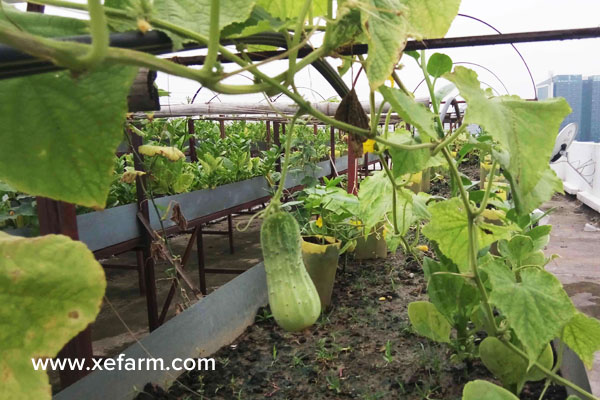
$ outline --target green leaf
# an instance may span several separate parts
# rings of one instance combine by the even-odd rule
[[[529,213],[545,202],[551,199],[554,193],[563,193],[563,184],[561,179],[557,177],[556,173],[548,166],[541,174],[540,179],[532,190],[528,192],[521,192],[521,197],[520,199],[523,213]]]
[[[516,396],[507,390],[494,384],[493,383],[481,380],[476,380],[467,383],[464,388],[462,400],[520,400]]]
[[[388,149],[392,159],[392,169],[394,176],[399,177],[406,174],[413,174],[422,171],[426,166],[431,157],[430,149],[405,150],[394,148]],[[408,135],[394,134],[390,136],[390,141],[399,144],[413,145],[420,143]]]
[[[291,25],[290,21],[283,21],[270,15],[266,10],[259,6],[255,6],[252,11],[249,18],[242,22],[236,22],[225,27],[221,32],[221,36],[228,38],[246,37],[255,34],[272,31],[279,31],[287,26]],[[251,45],[253,46],[248,45],[247,48],[253,51],[260,51],[255,49],[262,46]]]
[[[51,399],[51,390],[46,373],[42,370],[35,371],[32,367],[32,358],[54,358],[64,344],[93,321],[99,311],[106,284],[103,269],[84,244],[60,235],[50,235],[30,239],[15,237],[0,231],[0,318],[0,383],[3,398],[14,400]]]
[[[284,19],[294,19],[299,15],[304,4],[304,1],[274,0],[258,0],[256,3],[261,6],[272,15],[277,18]],[[327,15],[327,0],[312,0],[311,11],[311,16],[316,17]]]
[[[535,359],[541,352],[546,344],[556,336],[575,314],[575,308],[556,277],[550,273],[536,268],[528,268],[520,271],[520,281],[516,280],[514,274],[504,265],[498,262],[490,262],[482,268],[487,273],[492,289],[489,298],[490,302],[494,305],[507,317],[509,324],[522,344],[530,359]]]
[[[155,14],[160,16],[160,18],[177,26],[188,29],[208,37],[210,26],[210,10],[211,0],[155,0],[153,5]],[[249,17],[256,2],[249,0],[220,0],[219,14],[219,28],[221,29],[233,23],[245,21]],[[187,38],[182,38],[170,32],[165,31],[173,41],[175,49],[181,48],[182,44],[192,40]]]
[[[457,66],[452,74],[444,74],[445,78],[455,83],[468,106],[464,119],[464,123],[473,123],[481,125],[499,144],[500,152],[508,152],[509,158],[502,157],[498,160],[514,180],[517,192],[515,195],[529,208],[541,198],[547,197],[549,191],[544,187],[536,187],[544,175],[545,180],[550,180],[548,164],[561,121],[572,111],[564,98],[556,98],[535,102],[526,101],[514,96],[504,96],[489,98],[481,88],[475,72],[469,69]],[[527,194],[534,191],[533,199]],[[528,209],[521,212],[527,213]]]
[[[384,170],[380,171],[364,179],[361,183],[359,193],[358,192],[360,218],[365,226],[365,230],[368,232],[379,223],[383,221],[385,216],[392,208],[392,195],[393,187]]]
[[[584,363],[588,369],[592,369],[594,358],[594,353],[600,349],[600,321],[594,318],[589,317],[578,311],[569,322],[565,326],[561,336],[562,341],[578,355]]]
[[[89,34],[88,22],[83,20],[30,12],[22,12],[13,7],[6,4],[2,4],[2,12],[0,12],[0,21],[5,21],[16,25],[21,29],[32,34],[48,37],[54,37]]]
[[[355,8],[342,7],[338,9],[338,16],[334,22],[328,23],[324,41],[324,45],[328,48],[334,50],[340,46],[352,41],[362,32],[361,25],[361,15],[359,10]],[[349,69],[352,63],[350,59],[344,59],[345,70]],[[342,76],[343,72],[340,72],[340,76]]]
[[[460,0],[446,0],[442,1],[436,0],[403,0],[402,2],[408,7],[410,11],[408,15],[411,36],[416,39],[431,38],[441,38],[445,36],[451,24],[458,12]]]
[[[486,368],[502,381],[503,385],[506,386],[517,384],[528,381],[538,381],[546,377],[538,368],[534,367],[527,373],[528,362],[512,351],[503,343],[498,339],[494,337],[488,337],[481,342],[479,349],[479,355]],[[546,368],[551,370],[553,363],[553,354],[551,346],[547,344],[537,361],[539,363]]]
[[[432,76],[439,79],[442,75],[451,71],[453,63],[450,57],[445,54],[439,53],[434,53],[429,59],[427,65],[427,72]]]
[[[400,117],[407,122],[418,129],[419,133],[435,140],[438,137],[436,132],[435,123],[435,115],[421,103],[417,103],[414,99],[410,97],[401,90],[387,87],[380,87],[380,91],[386,101],[389,102],[393,110],[397,112]]]
[[[477,289],[462,276],[447,274],[433,274],[429,280],[427,292],[431,301],[436,307],[448,320],[452,321],[457,314],[467,316],[471,314],[473,310],[479,303]]]
[[[437,242],[441,251],[456,264],[463,273],[469,271],[468,252],[468,244],[469,240],[468,233],[468,220],[466,211],[463,202],[457,197],[433,204],[428,207],[431,214],[431,220],[423,229],[423,234],[430,239]],[[485,247],[498,240],[506,238],[514,228],[512,225],[496,225],[482,221],[476,221],[474,228],[476,232],[478,246],[477,251]]]
[[[0,109],[0,118],[3,122],[3,128],[0,134],[0,178],[20,191],[33,195],[38,195],[91,207],[104,208],[113,175],[114,153],[123,136],[123,126],[127,109],[127,96],[136,73],[136,68],[117,66],[100,66],[94,71],[74,79],[69,72],[56,72],[0,81],[0,96],[11,101],[5,101]]]
[[[552,225],[541,225],[536,227],[535,227],[530,230],[524,234],[530,237],[533,241],[534,250],[543,250],[548,243],[550,239],[550,233],[552,229]]]
[[[518,266],[522,265],[522,261],[528,257],[534,250],[533,240],[529,237],[524,235],[515,235],[508,241],[501,241],[498,247],[501,254],[505,257],[509,259],[514,266]]]
[[[436,0],[368,0],[360,3],[361,19],[368,46],[368,57],[366,63],[366,70],[371,88],[378,89],[391,74],[399,59],[409,37],[420,39],[431,37],[443,37],[457,13],[460,0],[445,1],[441,3]]]
[[[368,55],[366,63],[366,71],[371,88],[376,89],[380,87],[391,74],[406,44],[408,36],[408,21],[404,15],[408,12],[400,0],[366,0],[361,9],[361,18],[363,29],[367,36],[368,50]]]
[[[438,342],[450,343],[449,335],[450,337],[451,326],[442,314],[437,309],[434,304],[426,301],[409,302],[408,309],[409,318],[416,332],[421,335]]]

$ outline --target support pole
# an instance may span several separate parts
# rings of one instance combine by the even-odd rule
[[[37,197],[37,210],[39,221],[41,235],[56,234],[61,234],[69,237],[74,240],[79,240],[75,207],[73,204],[57,201],[41,197]],[[85,367],[93,367],[92,361],[93,355],[91,333],[91,329],[89,324],[85,329],[67,343],[58,354],[57,358],[85,359]],[[79,370],[60,370],[59,374],[62,387],[64,388],[72,384],[87,375],[90,371],[85,368]]]
[[[205,260],[203,248],[203,238],[202,225],[198,225],[196,229],[197,231],[196,240],[199,271],[199,276],[200,290],[203,295],[207,295],[206,280],[205,264]]]
[[[229,214],[227,218],[228,220],[228,234],[229,240],[230,254],[234,254],[233,232],[233,225],[232,214]]]
[[[224,139],[226,136],[225,125],[225,121],[221,119],[219,122],[220,131],[220,135],[221,139]],[[224,117],[222,114],[221,117]]]
[[[347,192],[353,194],[357,195],[357,180],[358,164],[356,156],[353,150],[352,141],[352,135],[347,135],[348,139],[348,168],[347,172],[348,180],[348,185]]]
[[[159,326],[156,282],[155,279],[155,262],[151,255],[151,247],[152,239],[142,223],[138,220],[139,229],[143,241],[142,252],[144,268],[148,321],[149,331],[151,332]],[[146,177],[144,175],[136,177],[136,187],[138,211],[149,221],[149,212],[148,201],[144,189],[147,184]],[[132,148],[134,155],[134,165],[136,170],[143,171],[143,156],[139,154],[138,148],[142,143],[142,138],[135,134],[128,132],[131,138]]]
[[[280,123],[278,122],[274,122],[273,125],[274,144],[278,147],[281,148],[280,135]],[[283,155],[283,151],[277,161],[275,168],[277,172],[281,172],[281,155]]]
[[[195,129],[194,120],[190,118],[187,121],[188,132],[190,136],[189,139],[189,151],[190,159],[193,163],[198,161],[198,159],[196,151],[196,139],[194,135],[195,133]]]

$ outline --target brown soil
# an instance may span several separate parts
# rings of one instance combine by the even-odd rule
[[[196,372],[183,375],[166,391],[156,385],[148,384],[137,400],[160,399],[445,399],[459,399],[465,382],[475,379],[493,380],[485,368],[476,361],[469,367],[464,363],[453,363],[450,359],[452,352],[447,346],[434,343],[413,333],[406,313],[408,302],[426,299],[426,286],[419,265],[414,262],[407,262],[399,255],[387,259],[360,263],[350,262],[339,270],[332,302],[333,306],[321,316],[317,324],[301,333],[287,333],[280,329],[271,317],[268,308],[260,309],[255,323],[233,343],[213,355],[217,363],[216,371],[209,372]],[[542,384],[526,387],[521,399],[538,399]],[[552,386],[544,399],[566,399],[565,390]]]

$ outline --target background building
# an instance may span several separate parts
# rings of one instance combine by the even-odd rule
[[[538,99],[542,100],[547,98],[556,97],[564,97],[570,105],[572,109],[572,113],[567,116],[561,125],[561,129],[568,124],[572,122],[576,122],[579,128],[576,140],[581,141],[585,141],[600,142],[600,75],[596,75],[584,78],[580,75],[556,75],[536,85]]]

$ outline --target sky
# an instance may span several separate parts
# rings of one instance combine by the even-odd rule
[[[480,0],[462,0],[459,12],[481,19],[504,33],[591,27],[600,26],[600,0],[506,0],[502,1]],[[578,40],[515,44],[530,67],[535,83],[541,82],[552,75],[565,74],[600,75],[600,39]],[[523,62],[510,44],[469,48],[432,50],[447,54],[456,62],[476,63],[492,71],[502,82],[483,68],[471,65],[464,65],[477,71],[481,81],[490,86],[500,95],[515,94],[525,98],[534,98],[535,91]],[[301,93],[310,101],[321,101],[337,96],[324,79],[310,66],[296,75],[296,82]],[[163,104],[179,104],[188,102],[200,85],[194,82],[161,74],[158,79],[159,86],[172,93],[171,97],[161,99]],[[481,23],[468,18],[457,16],[446,37],[495,34],[493,30]],[[265,102],[261,95],[233,96],[221,95],[215,98],[213,93],[204,89],[199,94],[195,102]],[[411,58],[406,57],[401,60],[406,65],[398,74],[410,91],[414,89],[423,78],[416,64]],[[364,75],[359,78],[357,85],[359,97],[364,100],[368,99],[368,83]],[[286,69],[286,62],[276,62],[263,70],[271,75]],[[416,93],[418,98],[428,95],[423,84]],[[351,86],[352,71],[343,76],[346,83]],[[241,78],[230,83],[248,83],[248,78]],[[340,65],[340,60],[328,59],[333,66]],[[289,99],[282,97],[279,102],[290,103]],[[226,69],[234,68],[228,65]]]
[[[600,26],[600,0],[462,0],[459,13],[469,15],[483,20],[503,33],[594,27]],[[535,82],[541,82],[552,75],[565,74],[600,75],[600,38],[577,40],[516,44],[530,68]],[[476,63],[492,71],[502,82],[483,68],[465,64],[477,72],[481,81],[492,87],[497,94],[515,94],[525,98],[533,98],[535,94],[531,80],[521,59],[509,44],[467,48],[434,50],[447,54],[456,62]],[[336,94],[315,69],[308,67],[296,74],[296,85],[307,100],[314,101],[335,98]],[[161,104],[185,104],[201,86],[196,82],[160,73],[157,82],[160,88],[171,92],[171,96],[162,98]],[[458,16],[453,23],[446,37],[495,34],[492,29],[474,20]],[[217,97],[209,90],[201,90],[195,102],[265,102],[263,95],[228,96],[222,95]],[[412,58],[405,57],[401,60],[405,67],[398,73],[406,87],[413,90],[423,78]],[[287,69],[287,62],[281,61],[270,64],[262,69],[272,76]],[[368,83],[364,74],[358,80],[357,89],[360,99],[368,100]],[[229,83],[249,84],[249,73],[244,77],[232,78]],[[416,93],[418,98],[428,95],[423,84]],[[351,86],[352,73],[357,70],[348,72],[343,78]],[[328,59],[333,66],[340,65],[340,61],[336,59]],[[182,55],[202,54],[201,51],[178,53]],[[232,70],[235,66],[227,63],[225,70]],[[287,103],[292,101],[283,97],[277,101]],[[316,37],[313,44],[318,45],[320,38]],[[57,13],[48,7],[47,13]]]

